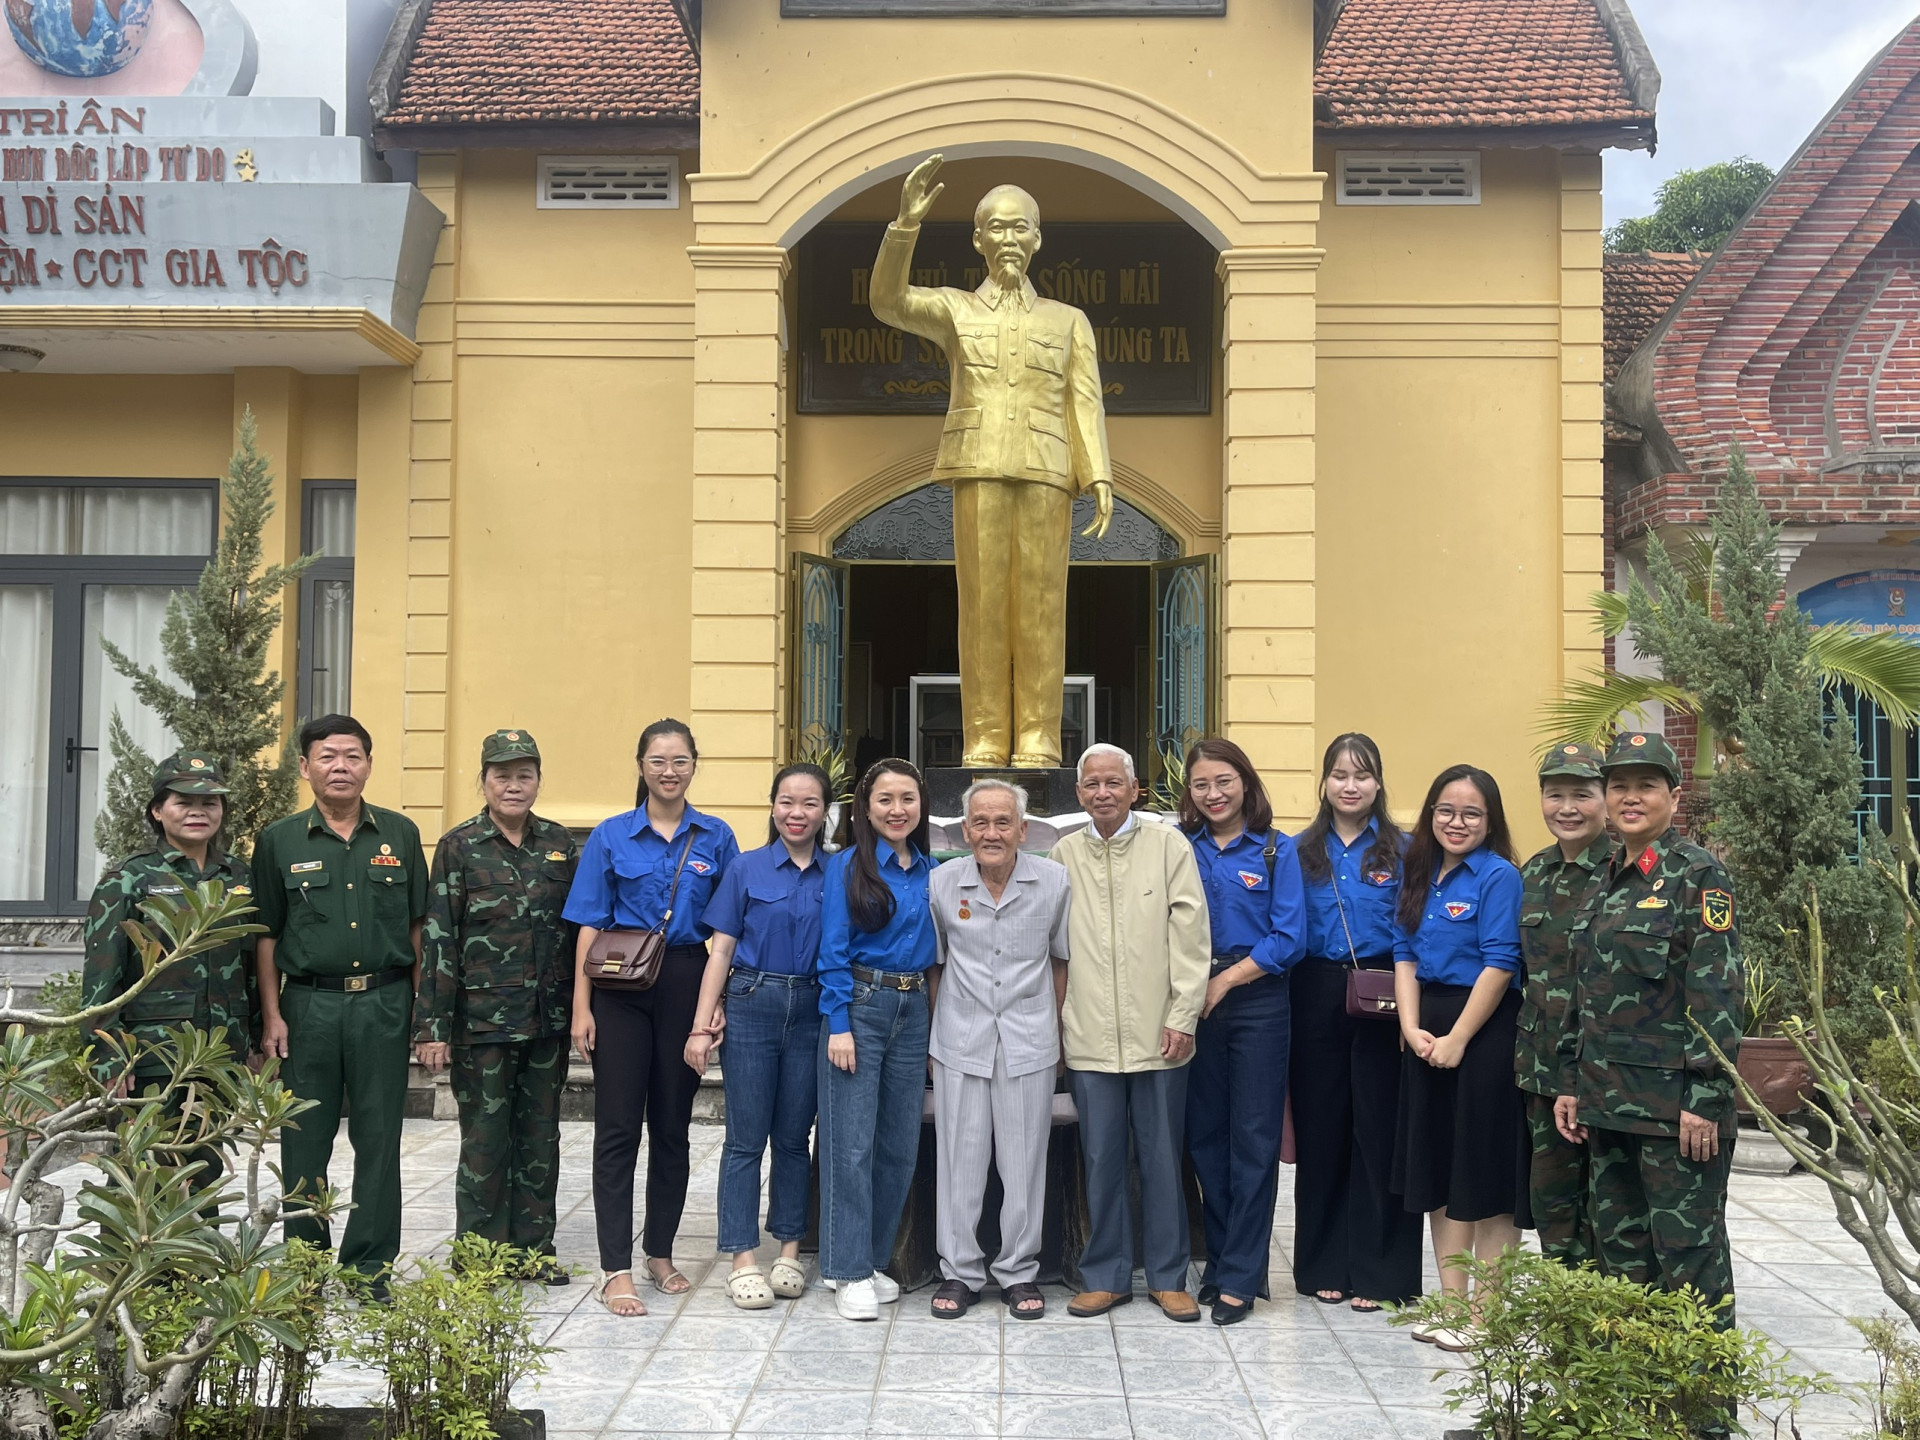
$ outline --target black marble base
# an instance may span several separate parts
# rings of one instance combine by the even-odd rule
[[[931,815],[949,817],[961,815],[961,798],[968,786],[978,780],[988,778],[1004,780],[1023,788],[1027,793],[1029,814],[1046,817],[1080,812],[1081,808],[1076,793],[1076,771],[1070,767],[1046,769],[972,769],[956,767],[930,768],[924,775]]]

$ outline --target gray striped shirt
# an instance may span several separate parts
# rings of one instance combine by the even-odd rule
[[[1067,958],[1070,889],[1066,867],[1048,859],[1022,852],[998,903],[993,900],[971,855],[949,861],[936,868],[928,885],[942,969],[929,1046],[934,1059],[965,1074],[992,1078],[997,1048],[1004,1047],[1007,1075],[1017,1077],[1055,1065],[1059,1056],[1059,1032],[1051,960]]]

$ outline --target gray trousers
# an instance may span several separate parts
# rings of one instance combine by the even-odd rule
[[[1191,1243],[1182,1169],[1188,1066],[1171,1069],[1125,1073],[1068,1070],[1068,1080],[1078,1113],[1090,1222],[1087,1242],[1079,1264],[1086,1290],[1131,1294],[1134,1264],[1133,1219],[1129,1193],[1129,1137],[1137,1159],[1141,1190],[1142,1259],[1150,1291],[1186,1289]]]
[[[937,1165],[937,1242],[943,1276],[978,1292],[986,1283],[988,1269],[977,1235],[991,1162],[996,1162],[1004,1194],[1000,1218],[1001,1249],[991,1268],[994,1280],[1002,1287],[1036,1281],[1043,1228],[1046,1169],[1054,1085],[1054,1067],[1016,1077],[1007,1075],[1004,1048],[997,1048],[992,1079],[970,1075],[935,1060],[933,1070]]]

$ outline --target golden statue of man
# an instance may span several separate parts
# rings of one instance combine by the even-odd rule
[[[1092,491],[1098,511],[1086,534],[1104,536],[1112,517],[1111,469],[1093,329],[1078,308],[1038,296],[1026,273],[1041,244],[1039,208],[1028,192],[1007,184],[991,189],[976,208],[973,246],[988,263],[988,278],[975,290],[910,286],[908,279],[920,225],[945,186],[933,182],[944,158],[935,153],[915,168],[903,184],[898,220],[888,227],[870,282],[871,309],[880,321],[938,343],[949,359],[951,396],[932,479],[953,486],[965,767],[1051,768],[1061,766],[1061,721],[1065,659],[1065,608],[1073,496]]]

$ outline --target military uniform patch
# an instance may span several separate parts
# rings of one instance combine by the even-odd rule
[[[1733,921],[1733,899],[1729,892],[1719,889],[1708,889],[1702,892],[1702,922],[1708,929],[1718,933],[1723,933],[1731,929]]]
[[[1261,874],[1244,870],[1236,872],[1238,877],[1246,888],[1253,890],[1260,888],[1265,877]]]
[[[1652,910],[1667,908],[1668,903],[1665,899],[1655,896],[1650,896],[1636,903],[1635,908]]]
[[[370,857],[370,863],[379,866],[401,867],[403,862],[399,857],[388,854],[383,854]]]
[[[546,853],[546,859],[550,862],[563,862],[567,857],[565,852],[559,851],[550,851]]]
[[[1650,874],[1658,861],[1656,849],[1652,846],[1648,846],[1639,857],[1635,863],[1644,875]]]
[[[324,861],[306,861],[294,863],[289,866],[290,873],[296,874],[322,870],[324,865]]]

